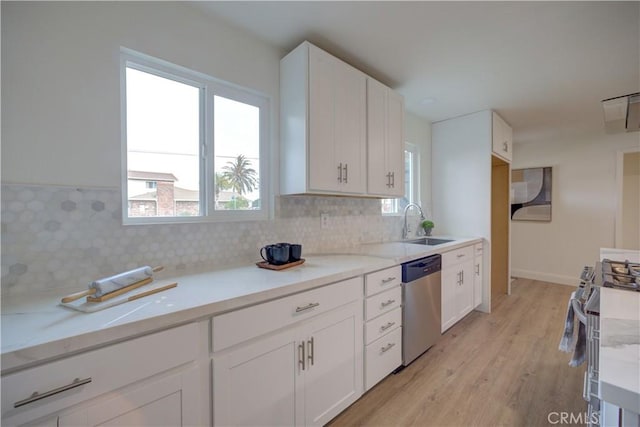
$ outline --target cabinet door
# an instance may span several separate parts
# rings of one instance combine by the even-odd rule
[[[367,143],[368,193],[373,194],[386,194],[390,191],[391,183],[391,176],[386,164],[387,150],[387,88],[380,83],[372,79],[367,79]]]
[[[441,327],[441,332],[445,331],[453,325],[458,319],[458,307],[457,300],[461,269],[456,265],[442,270],[441,279],[442,292],[441,293],[441,306],[442,310]]]
[[[83,404],[83,409],[67,414],[60,414],[58,426],[122,426],[126,425],[145,426],[171,426],[194,425],[202,423],[198,418],[199,411],[189,406],[188,400],[197,400],[197,378],[199,370],[194,367],[190,370],[181,373],[163,377],[156,380],[129,387],[123,392],[111,393],[105,398],[98,398]]]
[[[482,251],[478,251],[478,247],[482,245],[475,245],[474,269],[473,276],[473,282],[474,308],[478,307],[482,303],[483,281],[483,256]]]
[[[387,114],[388,119],[387,132],[387,144],[386,148],[387,168],[391,174],[391,185],[388,194],[392,196],[403,196],[405,193],[405,173],[404,150],[404,100],[402,96],[389,89],[388,91]]]
[[[365,75],[343,63],[337,62],[335,70],[334,132],[335,138],[334,145],[335,154],[339,167],[342,163],[341,179],[338,186],[340,192],[355,193],[366,193],[366,79]]]
[[[321,316],[306,327],[306,363],[304,372],[304,412],[298,419],[298,424],[313,425],[321,425],[325,424],[356,400],[362,394],[363,372],[362,302],[355,302]]]
[[[400,196],[404,195],[404,149],[403,134],[404,102],[401,96],[380,83],[372,79],[367,79],[367,145],[368,193],[377,195]]]
[[[309,134],[308,169],[309,188],[313,190],[337,191],[342,172],[338,167],[339,163],[335,157],[335,125],[334,120],[335,88],[335,72],[337,60],[324,52],[310,45],[309,50]]]
[[[295,330],[289,330],[230,351],[221,352],[222,356],[213,356],[213,409],[214,425],[234,425],[238,426],[267,425],[289,426],[295,424],[296,404],[296,388],[299,384],[297,362],[298,364]]]
[[[459,265],[460,275],[461,279],[458,288],[456,297],[458,306],[458,319],[460,319],[473,310],[474,298],[474,271],[473,260],[471,259]]]
[[[492,134],[493,152],[510,163],[512,159],[512,128],[499,116],[495,113],[492,114]]]

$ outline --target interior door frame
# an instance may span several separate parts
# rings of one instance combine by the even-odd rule
[[[616,175],[615,179],[616,191],[616,212],[614,224],[614,248],[622,248],[623,235],[622,232],[623,210],[623,180],[624,158],[625,154],[640,152],[640,148],[633,147],[631,148],[622,149],[616,152]]]

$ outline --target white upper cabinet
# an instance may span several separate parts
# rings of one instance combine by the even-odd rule
[[[494,154],[500,157],[511,164],[512,159],[512,155],[513,133],[512,129],[500,116],[493,112],[492,117],[492,150]]]
[[[322,50],[305,41],[282,60],[280,77],[281,91],[281,194],[364,194],[366,190],[366,75]]]
[[[371,78],[367,78],[367,151],[368,155],[367,162],[368,169],[367,182],[367,192],[371,195],[388,196],[392,197],[396,196],[400,197],[404,195],[403,127],[404,113],[404,100],[401,96],[382,84]]]

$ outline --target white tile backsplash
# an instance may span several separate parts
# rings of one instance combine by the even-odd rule
[[[83,288],[93,280],[143,265],[164,265],[168,274],[261,261],[258,250],[266,244],[285,241],[303,244],[303,253],[326,252],[365,243],[399,240],[403,222],[398,216],[382,216],[378,199],[310,196],[276,196],[275,219],[268,221],[158,225],[122,225],[120,193],[118,189],[97,189],[3,184],[2,189],[2,268],[1,287],[3,296],[50,288]],[[320,227],[320,213],[329,213],[331,226],[326,230]]]

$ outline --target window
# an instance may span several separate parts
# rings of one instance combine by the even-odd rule
[[[405,143],[404,157],[405,163],[405,193],[404,197],[396,199],[383,199],[381,205],[383,214],[400,214],[409,203],[419,203],[419,152],[418,147],[413,144]]]
[[[266,166],[268,129],[268,98],[188,69],[123,49],[121,62],[123,125],[123,200],[125,223],[189,222],[197,221],[267,219],[268,215],[268,182]]]

